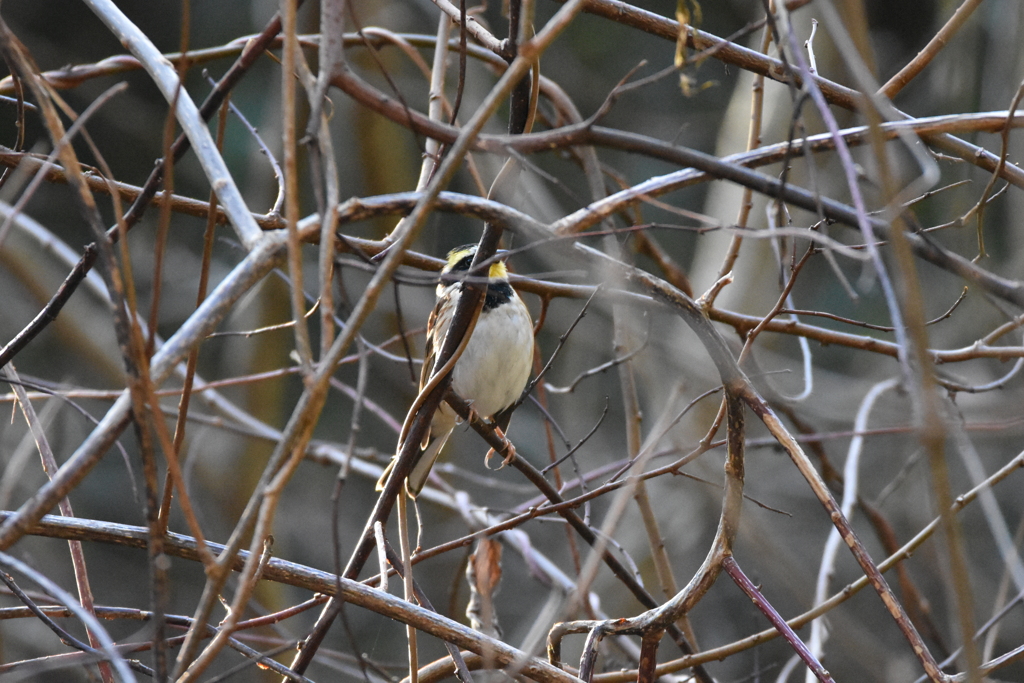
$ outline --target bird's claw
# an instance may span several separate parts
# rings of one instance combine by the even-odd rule
[[[513,444],[505,436],[501,428],[495,425],[494,428],[495,434],[504,441],[506,454],[497,470],[510,464],[516,458],[516,450]],[[490,448],[485,458],[485,465],[489,468],[489,462],[492,456],[496,454],[495,448]]]

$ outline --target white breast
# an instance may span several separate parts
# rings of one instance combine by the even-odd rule
[[[522,301],[515,296],[510,304],[482,312],[472,336],[453,371],[453,390],[470,403],[477,413],[488,418],[510,405],[518,398],[528,381],[533,361],[533,336],[529,313]]]

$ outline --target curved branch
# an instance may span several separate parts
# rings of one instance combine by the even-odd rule
[[[341,598],[346,602],[398,621],[413,625],[418,629],[478,654],[489,653],[499,664],[506,665],[516,662],[522,664],[521,674],[541,683],[578,683],[579,679],[521,651],[436,613],[409,603],[402,599],[353,580],[338,577],[333,574],[272,557],[262,572],[262,578],[294,586],[318,593],[337,595],[337,586],[341,586]],[[31,533],[105,542],[143,549],[147,546],[148,530],[142,527],[47,516],[31,528]],[[199,561],[197,543],[190,537],[168,532],[165,549],[169,555]],[[241,570],[248,558],[246,551],[240,551],[230,566],[237,571]],[[223,545],[207,543],[213,551],[219,553],[225,549]],[[0,520],[11,521],[12,513],[0,511]]]

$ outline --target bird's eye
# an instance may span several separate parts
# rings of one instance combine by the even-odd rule
[[[468,271],[473,261],[473,254],[469,253],[457,260],[451,268],[451,272],[461,272]]]

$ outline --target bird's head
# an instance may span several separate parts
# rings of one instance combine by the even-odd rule
[[[447,255],[447,261],[442,271],[442,275],[469,271],[478,248],[478,244],[473,243],[454,248]],[[489,279],[496,280],[507,280],[508,272],[504,262],[504,257],[490,264],[488,275]],[[502,257],[505,250],[498,250],[497,256]]]

